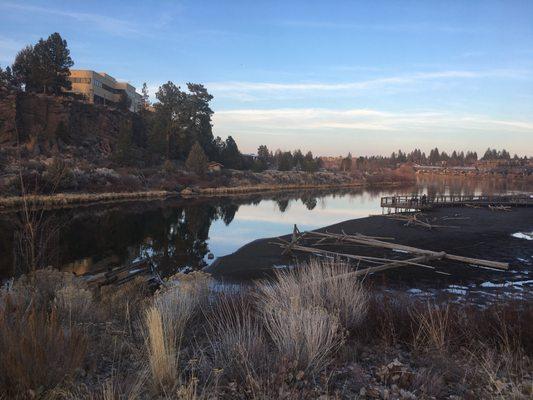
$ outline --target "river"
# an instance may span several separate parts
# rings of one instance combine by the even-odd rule
[[[321,191],[313,190],[257,194],[236,197],[193,199],[170,199],[163,201],[135,202],[88,206],[38,213],[39,236],[43,249],[38,261],[41,266],[51,265],[83,275],[104,268],[135,263],[148,259],[162,277],[184,269],[197,269],[209,264],[217,257],[229,254],[245,244],[258,238],[282,235],[291,231],[294,224],[303,230],[313,229],[349,219],[359,218],[381,213],[380,197],[398,193],[465,194],[505,193],[512,191],[522,192],[525,188],[502,181],[487,180],[483,181],[457,178],[423,178],[415,185],[397,188],[354,189]],[[24,264],[24,253],[21,249],[21,216],[13,213],[0,215],[0,277],[5,278],[21,273],[19,266]]]

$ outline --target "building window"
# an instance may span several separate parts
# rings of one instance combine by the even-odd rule
[[[91,82],[91,78],[86,78],[74,77],[70,77],[69,80],[73,83],[90,84]]]

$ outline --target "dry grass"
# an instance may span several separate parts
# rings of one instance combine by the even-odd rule
[[[213,355],[212,370],[218,374],[222,374],[229,379],[235,379],[249,383],[252,388],[256,387],[255,383],[261,375],[266,372],[269,366],[268,359],[268,351],[265,336],[261,322],[257,317],[252,301],[246,296],[241,295],[233,296],[222,295],[217,305],[207,318],[209,328],[208,335],[210,350]]]
[[[72,378],[85,359],[88,339],[82,330],[75,327],[66,328],[62,325],[57,313],[53,307],[51,312],[33,305],[28,309],[23,309],[11,303],[9,299],[3,298],[4,302],[0,310],[0,385],[6,393],[22,393],[31,390],[35,392],[53,388]]]
[[[66,193],[47,195],[28,195],[24,197],[20,196],[0,197],[0,208],[13,209],[21,208],[26,201],[30,208],[65,206],[72,204],[79,204],[97,202],[129,200],[156,198],[162,198],[173,194],[167,191],[143,191],[141,192],[121,192],[99,193]]]
[[[260,287],[260,292],[265,302],[278,303],[279,309],[288,309],[293,306],[295,301],[299,301],[306,306],[322,308],[338,318],[344,328],[349,329],[356,328],[365,316],[367,311],[367,294],[361,282],[354,279],[348,279],[342,276],[353,271],[352,267],[344,263],[331,260],[315,259],[310,260],[307,264],[303,264],[290,271],[282,271],[278,273],[274,284],[265,284]]]
[[[178,352],[174,328],[171,320],[169,320],[170,316],[166,314],[156,306],[152,306],[146,310],[146,321],[148,360],[153,380],[158,388],[166,388],[174,386],[178,379],[179,374],[178,365]]]
[[[159,292],[154,298],[151,305],[147,308],[145,318],[145,339],[148,357],[148,362],[155,389],[165,393],[179,385],[181,381],[179,366],[180,352],[185,331],[190,320],[198,314],[201,306],[207,303],[208,289],[209,280],[201,273],[194,273],[180,281],[171,280],[166,288]]]
[[[349,266],[329,261],[312,260],[309,264],[301,265],[295,270],[279,272],[276,277],[276,282],[263,284],[259,287],[259,301],[266,328],[276,346],[279,353],[285,356],[299,368],[313,372],[319,371],[327,365],[331,357],[343,343],[343,328],[353,328],[362,320],[366,311],[366,294],[360,283],[354,280],[338,278],[338,276],[350,272]]]
[[[412,313],[412,317],[415,321],[416,331],[414,334],[413,343],[413,348],[441,352],[447,349],[450,323],[450,314],[448,305],[436,305],[428,302],[425,309],[416,309]]]

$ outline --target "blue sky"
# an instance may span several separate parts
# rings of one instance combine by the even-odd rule
[[[435,146],[448,151],[455,148],[482,151],[489,146],[507,149],[520,154],[533,155],[533,1],[330,1],[36,1],[0,1],[0,66],[9,65],[20,48],[56,31],[67,39],[76,68],[104,71],[139,87],[146,81],[153,94],[160,84],[170,80],[183,85],[187,82],[203,83],[214,96],[214,134],[222,136],[233,135],[243,151],[253,152],[259,144],[288,149],[303,148],[323,155],[388,153],[396,149],[421,148],[426,151]]]

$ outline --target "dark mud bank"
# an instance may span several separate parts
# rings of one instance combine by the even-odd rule
[[[316,230],[351,234],[360,233],[372,236],[394,237],[394,242],[435,251],[442,251],[463,256],[506,262],[510,264],[509,270],[502,272],[473,267],[465,264],[447,261],[439,261],[432,264],[439,270],[452,274],[448,276],[437,274],[431,270],[415,267],[405,267],[376,274],[373,279],[383,279],[410,284],[421,281],[445,284],[487,280],[495,278],[499,280],[513,279],[519,271],[522,277],[533,272],[533,241],[512,236],[518,232],[533,232],[533,208],[514,208],[511,212],[493,211],[486,209],[448,208],[434,210],[426,213],[424,217],[438,225],[445,225],[455,227],[430,229],[419,226],[405,226],[405,222],[392,219],[385,216],[374,216],[346,221]],[[297,253],[290,256],[282,256],[280,247],[275,245],[276,238],[264,238],[249,243],[232,254],[218,258],[206,270],[217,276],[243,279],[256,278],[271,274],[276,267],[295,264],[306,260],[308,256],[302,253]],[[356,254],[405,259],[405,255],[393,251],[359,246],[349,248],[332,246],[331,251],[341,251]],[[290,235],[285,235],[283,239],[290,239]]]

